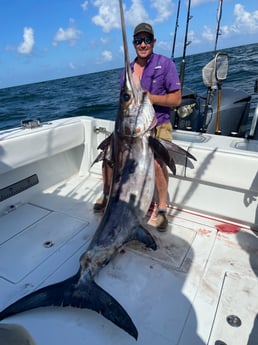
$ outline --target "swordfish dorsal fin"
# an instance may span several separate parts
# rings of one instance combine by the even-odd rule
[[[83,275],[82,280],[80,269],[75,275],[61,282],[48,286],[42,288],[24,297],[12,304],[0,313],[0,320],[6,318],[15,314],[40,307],[55,306],[70,306],[80,308],[85,308],[93,310],[99,313],[135,338],[136,340],[138,336],[137,330],[130,317],[121,305],[109,294],[94,282],[92,278],[88,275]]]

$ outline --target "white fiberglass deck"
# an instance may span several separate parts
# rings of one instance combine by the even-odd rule
[[[168,233],[159,233],[151,228],[158,245],[158,251],[154,252],[137,243],[128,244],[100,273],[96,281],[122,304],[134,322],[139,332],[137,344],[182,345],[208,344],[213,345],[253,345],[257,344],[258,282],[258,234],[236,224],[231,224],[190,212],[170,209]],[[7,208],[0,216],[0,289],[1,293],[0,308],[2,309],[18,298],[42,286],[62,280],[74,274],[78,268],[80,255],[85,251],[91,237],[96,229],[101,216],[93,213],[92,206],[101,191],[100,175],[94,174],[84,177],[76,175],[37,194],[26,203]],[[93,345],[136,344],[135,340],[122,330],[95,312],[85,309],[47,307],[36,309],[14,316],[3,321],[23,325],[31,334],[38,345],[74,344],[79,345],[89,344]],[[238,327],[238,317],[242,323]],[[233,319],[233,326],[229,324]],[[256,319],[256,333],[254,325]]]

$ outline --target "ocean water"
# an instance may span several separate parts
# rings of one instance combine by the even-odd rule
[[[60,118],[86,115],[98,118],[110,119],[114,120],[118,109],[119,93],[119,80],[121,69],[116,69],[95,73],[25,85],[0,89],[0,129],[7,129],[20,126],[21,120],[30,119],[40,119],[41,122],[49,121]],[[258,43],[222,50],[229,54],[229,67],[228,76],[222,85],[222,91],[224,86],[240,89],[253,96],[252,100],[250,113],[253,114],[258,100],[258,94],[254,94],[254,84],[256,79],[258,79]],[[214,56],[213,52],[186,56],[184,85],[197,93],[203,93],[206,89],[202,79],[202,69]],[[178,73],[180,70],[181,58],[177,58],[176,62]]]

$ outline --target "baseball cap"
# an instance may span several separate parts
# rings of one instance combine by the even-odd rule
[[[153,29],[151,25],[147,23],[141,23],[137,25],[134,30],[134,36],[138,34],[139,33],[144,32],[148,33],[154,37],[154,33]]]

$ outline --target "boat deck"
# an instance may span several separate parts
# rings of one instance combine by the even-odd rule
[[[122,304],[134,322],[139,332],[138,344],[180,345],[213,344],[254,345],[258,343],[258,254],[258,234],[241,225],[229,223],[200,214],[171,208],[169,212],[169,232],[161,233],[149,227],[158,245],[157,252],[144,248],[142,244],[134,243],[125,246],[120,252],[96,277],[96,281]],[[0,285],[1,297],[0,304],[1,310],[18,298],[38,288],[64,279],[74,274],[78,268],[80,255],[84,252],[97,227],[101,214],[93,214],[92,205],[101,192],[102,182],[99,174],[94,173],[83,177],[76,175],[36,194],[25,204],[10,205],[0,216]],[[135,340],[122,330],[97,313],[86,309],[47,307],[33,310],[8,318],[2,322],[21,324],[30,332],[38,345],[71,344],[81,345],[136,344]]]

